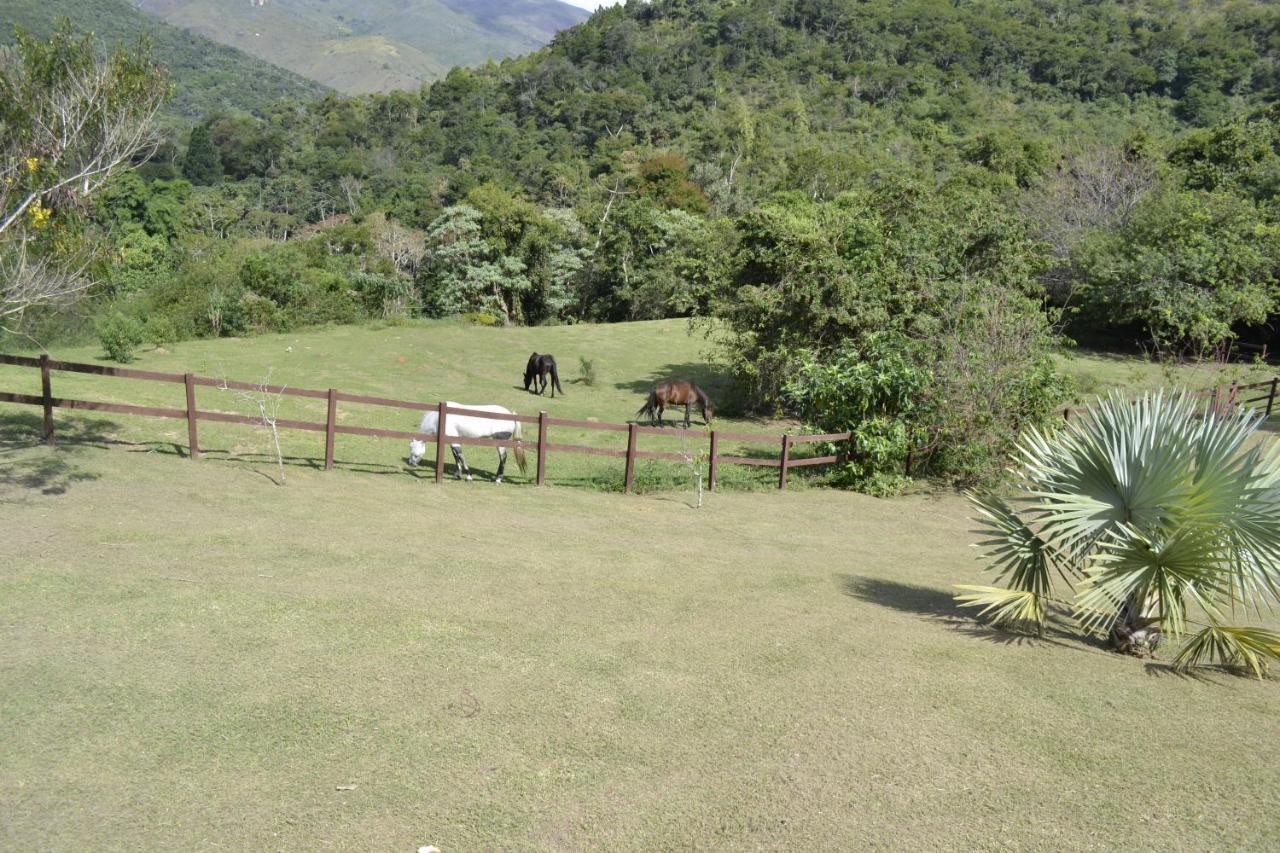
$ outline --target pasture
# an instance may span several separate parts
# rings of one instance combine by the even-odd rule
[[[182,422],[58,414],[62,447],[35,447],[39,410],[0,404],[0,845],[6,849],[127,848],[548,849],[763,848],[1208,849],[1266,849],[1280,842],[1277,685],[1216,674],[1184,680],[1156,663],[1115,656],[1056,630],[1039,641],[985,631],[952,604],[949,585],[977,577],[965,504],[947,492],[886,500],[814,488],[767,494],[729,487],[693,511],[687,485],[634,498],[597,489],[591,458],[553,457],[550,480],[579,488],[443,483],[406,473],[403,442],[340,442],[338,470],[316,470],[318,436],[287,433],[287,486],[274,485],[261,429],[210,427],[207,459],[181,459]],[[241,341],[193,342],[142,357],[140,366],[256,379],[270,366],[275,381],[377,394],[506,404],[518,410],[625,421],[641,403],[634,384],[681,371],[716,388],[682,322],[489,331],[442,324],[338,329]],[[556,353],[567,395],[540,402],[513,388],[532,349]],[[59,375],[61,394],[136,402],[145,384]],[[576,384],[578,352],[598,360],[596,385]],[[492,469],[492,453],[469,448],[471,467]],[[3,372],[3,388],[34,371]],[[86,361],[93,349],[56,354]]]

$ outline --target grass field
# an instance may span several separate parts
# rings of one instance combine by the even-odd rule
[[[751,848],[756,849],[1270,849],[1280,844],[1277,685],[1218,674],[1178,679],[1161,664],[1114,656],[1059,629],[1038,642],[985,631],[952,604],[949,585],[977,576],[965,504],[950,493],[883,500],[823,489],[718,493],[694,511],[687,489],[636,497],[590,489],[434,483],[405,474],[398,441],[385,457],[325,472],[294,463],[282,488],[253,449],[264,437],[244,426],[213,434],[225,452],[190,463],[164,443],[181,442],[181,422],[58,417],[65,443],[54,451],[33,445],[37,410],[0,407],[0,848],[417,849]],[[678,367],[698,374],[700,344],[675,323],[537,330],[479,330],[440,325],[337,330],[236,342],[190,343],[143,357],[141,366],[253,379],[269,365],[278,381],[356,391],[492,399],[530,412],[538,402],[511,388],[531,349],[555,351],[571,380],[578,352],[596,357],[602,381],[541,404],[560,414],[625,420],[638,404],[633,384]],[[58,376],[69,396],[92,396],[110,380]],[[312,450],[318,436],[301,434],[294,451]],[[5,370],[0,388],[27,376]]]
[[[617,423],[632,420],[654,381],[673,376],[695,379],[716,400],[725,400],[729,379],[706,363],[706,338],[691,336],[685,321],[659,321],[610,326],[492,329],[436,321],[383,328],[351,326],[284,335],[268,335],[240,341],[192,341],[140,353],[133,367],[255,382],[270,378],[271,383],[436,403],[443,400],[474,404],[498,403],[525,415],[544,410],[556,417]],[[185,408],[182,386],[56,373],[53,393],[62,397]],[[210,460],[266,463],[272,455],[269,434],[260,429],[201,423],[201,444]],[[556,484],[621,489],[623,465],[620,459],[554,453],[549,456],[548,480]],[[336,445],[339,466],[381,473],[406,473],[407,442],[342,436]],[[187,440],[185,422],[112,415],[110,426],[99,430],[101,439],[150,443],[157,452],[180,453]],[[552,398],[530,395],[521,388],[524,365],[533,350],[557,355],[565,393]],[[343,403],[338,410],[340,423],[403,430],[416,430],[420,413]],[[650,491],[693,482],[685,464],[648,460],[637,463],[637,486]],[[283,431],[283,450],[295,465],[315,466],[323,457],[323,434]],[[625,449],[625,433],[552,427],[553,442]],[[777,473],[761,467],[723,466],[719,478],[726,488],[755,488],[774,485]],[[250,415],[257,410],[232,392],[201,388],[198,407]],[[325,401],[284,397],[279,408],[279,417],[324,422]],[[38,371],[0,366],[0,389],[39,394]],[[719,428],[777,436],[790,424],[719,417]],[[641,449],[695,453],[706,448],[704,442],[643,435]],[[492,450],[464,448],[470,468],[491,475],[498,461]],[[777,457],[778,446],[725,443],[720,452]],[[61,349],[55,355],[70,361],[102,361],[98,346]],[[592,386],[581,382],[579,356],[593,361],[596,377]],[[533,468],[522,478],[511,464],[507,472],[514,482],[532,482]],[[817,445],[797,447],[797,456],[818,453]],[[813,470],[793,478],[800,487]],[[684,414],[668,410],[668,421]]]

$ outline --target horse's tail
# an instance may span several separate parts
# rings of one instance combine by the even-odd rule
[[[525,474],[527,470],[527,463],[525,451],[521,443],[522,439],[522,424],[519,420],[514,422],[513,436],[516,441],[514,452],[515,459],[521,473]]]
[[[656,418],[657,395],[656,389],[652,389],[644,405],[636,412],[636,417],[646,416],[652,420]]]
[[[555,390],[561,394],[564,393],[559,381],[557,368],[555,360],[553,358],[550,363],[550,372]]]

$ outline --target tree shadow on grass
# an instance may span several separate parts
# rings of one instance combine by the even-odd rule
[[[1219,667],[1202,667],[1191,670],[1180,670],[1175,668],[1169,663],[1152,661],[1145,664],[1144,669],[1145,674],[1154,678],[1169,678],[1186,681],[1219,686],[1225,684],[1224,677],[1238,675],[1229,670]]]
[[[838,573],[837,578],[846,595],[863,601],[921,617],[940,624],[957,633],[997,645],[1012,646],[1052,645],[1075,650],[1106,651],[1102,641],[1071,630],[1064,613],[1050,613],[1049,623],[1042,634],[1038,635],[991,627],[975,620],[973,608],[962,608],[952,594],[943,590],[906,584],[879,578]]]
[[[646,377],[612,383],[614,388],[646,397],[655,384],[669,380],[690,380],[705,391],[712,402],[718,415],[756,422],[765,422],[762,418],[753,417],[742,410],[741,402],[735,394],[735,382],[732,373],[723,366],[705,362],[669,363],[652,372]],[[681,422],[683,418],[683,406],[669,408],[666,414],[668,420],[678,408]],[[643,399],[637,401],[638,407]]]
[[[99,475],[90,472],[77,465],[72,450],[88,446],[104,447],[113,442],[111,435],[118,425],[107,420],[63,416],[58,419],[56,433],[59,443],[70,446],[57,449],[43,449],[43,416],[23,413],[0,414],[0,503],[20,501],[36,494],[50,496],[65,494],[74,484],[98,479]]]

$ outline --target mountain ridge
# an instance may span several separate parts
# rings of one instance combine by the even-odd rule
[[[417,88],[444,75],[454,66],[477,65],[541,48],[558,32],[589,18],[587,11],[556,0],[370,0],[355,8],[331,5],[327,0],[266,0],[261,5],[235,0],[139,0],[138,8],[169,23],[227,45],[332,88],[352,94]]]
[[[284,99],[305,100],[323,95],[327,87],[224,45],[169,25],[141,12],[124,0],[0,0],[0,19],[5,20],[0,42],[9,41],[16,26],[40,36],[48,36],[58,18],[67,17],[78,32],[92,32],[108,47],[134,43],[144,35],[151,39],[157,59],[169,69],[175,84],[174,98],[165,106],[165,115],[180,125],[220,111],[260,112],[271,102]]]

